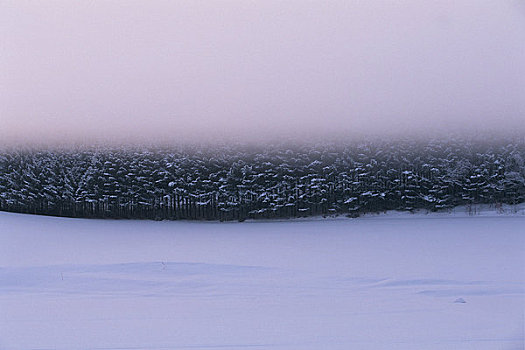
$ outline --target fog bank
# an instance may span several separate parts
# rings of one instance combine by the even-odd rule
[[[510,130],[524,130],[525,118],[525,5],[519,1],[328,1],[116,1],[100,2],[48,1],[44,2],[4,1],[0,3],[0,136],[3,143],[90,142],[103,140],[117,142],[157,142],[229,139],[253,140],[324,137],[353,133],[363,134],[444,133],[455,131],[503,132]]]

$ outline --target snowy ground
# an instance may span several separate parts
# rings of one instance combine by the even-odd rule
[[[525,273],[525,216],[485,212],[479,216],[455,215],[393,214],[352,219],[307,220],[272,222],[215,223],[83,220],[0,213],[0,350],[31,349],[135,349],[375,349],[489,349],[522,350],[524,341]],[[454,302],[461,297],[466,303]]]

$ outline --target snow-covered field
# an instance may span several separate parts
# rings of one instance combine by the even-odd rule
[[[0,349],[68,349],[265,349],[489,349],[522,350],[524,343],[525,272],[525,215],[506,216],[487,213],[477,216],[453,215],[393,214],[355,219],[302,220],[271,222],[217,223],[83,220],[0,213]]]

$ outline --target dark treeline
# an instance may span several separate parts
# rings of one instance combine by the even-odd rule
[[[224,146],[213,149],[203,147],[181,148],[99,148],[68,150],[5,150],[0,155],[0,209],[5,211],[75,217],[171,219],[242,220],[249,218],[280,218],[345,214],[355,217],[362,213],[392,210],[445,210],[454,206],[487,203],[496,205],[525,202],[525,142],[520,137],[501,141],[445,140],[413,141],[381,141],[295,147],[273,146],[258,148]]]

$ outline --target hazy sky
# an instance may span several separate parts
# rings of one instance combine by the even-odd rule
[[[0,134],[3,141],[89,140],[95,137],[116,140],[202,138],[217,136],[295,135],[304,138],[315,135],[349,131],[372,132],[411,130],[430,130],[437,127],[496,129],[514,128],[525,124],[525,0],[421,1],[274,1],[268,0],[190,1],[20,1],[0,0]]]

